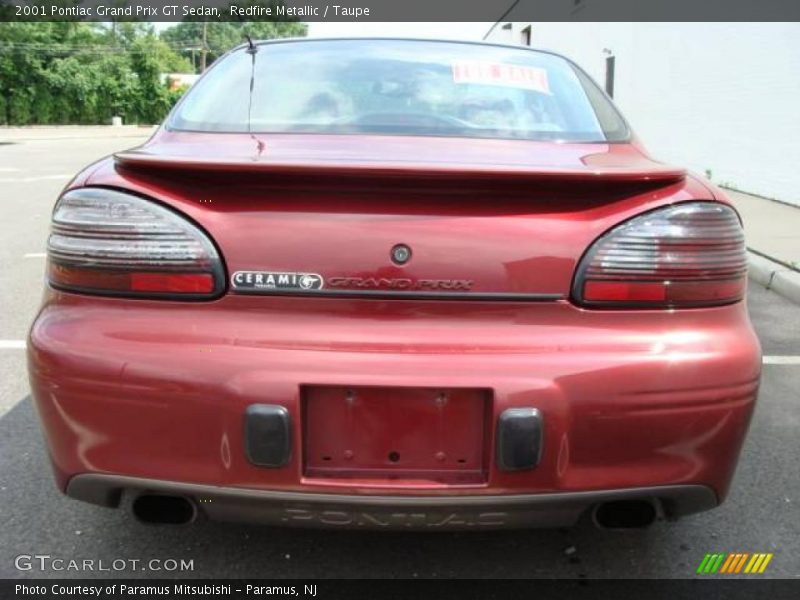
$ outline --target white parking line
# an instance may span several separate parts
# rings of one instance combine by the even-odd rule
[[[41,253],[27,253],[22,256],[25,258],[44,258],[48,255],[47,254],[43,252],[39,252]]]
[[[69,179],[74,175],[70,174],[54,174],[52,175],[47,175],[31,177],[5,178],[0,179],[0,183],[27,183],[45,180]]]
[[[25,340],[0,340],[0,349],[25,349],[26,345]]]
[[[800,356],[763,356],[763,364],[776,365],[800,365]]]

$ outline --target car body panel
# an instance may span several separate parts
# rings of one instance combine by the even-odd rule
[[[227,296],[212,303],[172,303],[83,297],[52,291],[30,334],[29,362],[34,398],[43,421],[62,488],[73,473],[96,472],[259,489],[355,491],[369,494],[389,488],[393,493],[478,494],[624,488],[655,484],[704,483],[723,498],[726,493],[757,394],[760,365],[758,346],[743,305],[680,311],[585,311],[564,302],[517,304],[281,298]],[[545,416],[543,462],[534,470],[511,474],[492,468],[486,485],[448,485],[432,481],[355,480],[303,476],[301,385],[491,388],[493,416],[510,407],[535,406]],[[241,450],[244,408],[253,403],[279,404],[290,412],[295,440],[290,463],[283,469],[264,469],[249,464]]]
[[[577,263],[592,241],[627,218],[659,206],[696,199],[711,199],[711,192],[693,177],[609,182],[605,176],[584,172],[580,183],[555,177],[549,181],[538,181],[533,163],[526,168],[534,173],[512,180],[495,171],[490,179],[474,181],[458,176],[431,178],[412,167],[397,179],[343,161],[335,174],[310,176],[294,173],[232,171],[210,172],[195,165],[187,170],[126,168],[109,160],[89,177],[88,184],[129,190],[167,204],[203,226],[222,250],[229,273],[244,271],[304,272],[322,275],[329,290],[437,290],[450,281],[452,290],[484,294],[519,294],[567,297]],[[616,145],[583,146],[583,152],[593,156],[638,156],[631,164],[644,159],[638,151],[625,153]],[[413,140],[420,147],[430,146],[430,140],[414,138],[389,143],[390,153],[400,153],[396,160],[413,158]],[[542,143],[494,140],[474,140],[483,144],[504,146],[522,156],[533,147],[543,156]],[[405,266],[392,263],[389,250],[398,243],[409,245],[414,257]],[[248,136],[240,134],[217,134],[221,141],[200,146],[206,152],[214,150],[224,156],[229,141]],[[335,148],[340,138],[360,136],[303,136],[310,149],[324,137]],[[582,164],[575,149],[560,149],[567,157],[557,164]],[[373,152],[377,145],[375,136],[364,136],[360,141]],[[449,164],[464,154],[454,151],[454,156],[439,154]],[[321,243],[309,244],[310,235]]]

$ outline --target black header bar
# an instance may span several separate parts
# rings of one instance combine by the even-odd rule
[[[417,22],[576,21],[711,21],[800,21],[800,2],[794,0],[469,0],[126,0],[0,0],[0,21],[44,21],[67,20],[100,21],[160,21],[169,22],[185,20],[229,21],[279,21],[290,20],[330,22]]]

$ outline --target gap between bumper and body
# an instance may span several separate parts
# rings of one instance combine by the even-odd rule
[[[665,516],[673,518],[714,508],[719,503],[716,494],[708,487],[701,485],[658,486],[611,490],[510,495],[402,496],[302,493],[212,486],[103,474],[79,474],[70,479],[66,491],[69,497],[107,507],[119,507],[124,492],[135,494],[159,494],[185,497],[191,501],[200,515],[216,520],[292,526],[359,529],[444,530],[483,530],[528,527],[554,527],[574,525],[586,511],[601,503],[625,500],[657,501],[663,508]]]

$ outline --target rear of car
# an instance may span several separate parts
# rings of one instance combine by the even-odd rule
[[[136,514],[144,520],[180,522],[199,516],[297,525],[431,529],[569,525],[591,510],[601,524],[638,525],[714,507],[726,496],[757,396],[761,353],[746,312],[744,243],[739,218],[717,188],[648,156],[608,99],[580,69],[557,55],[492,45],[389,40],[280,41],[236,49],[206,73],[147,144],[90,166],[68,186],[54,209],[45,302],[30,332],[29,366],[34,399],[44,426],[58,486],[72,497],[112,507],[129,491]]]

